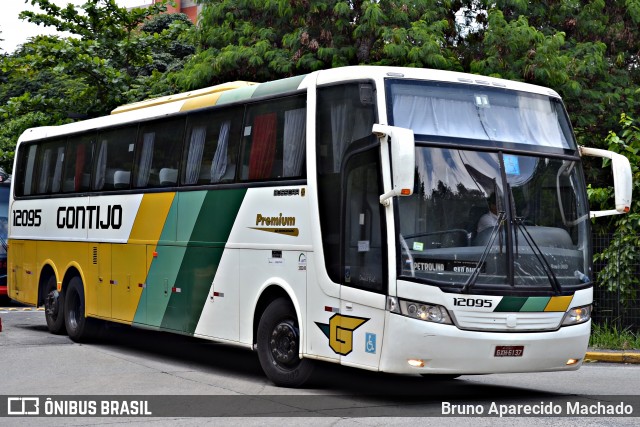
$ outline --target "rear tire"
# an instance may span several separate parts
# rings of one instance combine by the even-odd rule
[[[67,332],[70,338],[76,342],[85,342],[94,337],[97,330],[97,325],[95,319],[85,318],[85,302],[83,286],[80,278],[76,276],[70,280],[65,293],[65,313],[64,317]]]
[[[283,387],[300,387],[309,379],[313,371],[314,366],[312,360],[299,358],[300,346],[300,340],[299,327],[294,309],[286,298],[279,298],[270,303],[264,312],[260,320],[257,333],[258,354],[260,363],[265,374],[275,385]]]
[[[65,319],[64,306],[65,294],[62,292],[58,292],[56,278],[53,274],[49,278],[45,286],[44,304],[45,308],[45,317],[48,329],[50,333],[60,335],[66,334]]]

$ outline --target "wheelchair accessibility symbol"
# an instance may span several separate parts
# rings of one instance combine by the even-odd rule
[[[366,333],[366,345],[365,352],[375,354],[376,352],[376,334],[370,333]]]

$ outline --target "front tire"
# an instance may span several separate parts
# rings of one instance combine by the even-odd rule
[[[65,323],[67,332],[70,338],[76,342],[85,342],[89,340],[95,335],[96,329],[96,324],[94,319],[89,319],[85,317],[85,302],[83,286],[80,278],[76,276],[70,280],[65,293]]]
[[[313,370],[313,362],[308,359],[300,359],[299,355],[300,349],[300,334],[295,311],[288,300],[284,298],[279,298],[270,303],[264,312],[260,320],[257,333],[257,339],[258,355],[261,366],[266,375],[275,385],[283,387],[300,387],[309,379]]]
[[[52,274],[49,278],[45,286],[45,298],[44,302],[45,310],[45,317],[48,329],[52,334],[61,335],[66,334],[64,307],[65,294],[62,292],[58,292],[56,278]]]

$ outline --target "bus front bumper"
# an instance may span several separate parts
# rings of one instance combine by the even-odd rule
[[[479,374],[575,370],[581,366],[588,346],[591,322],[561,328],[555,331],[514,333],[471,331],[461,330],[452,325],[442,325],[409,318],[388,312],[384,341],[380,363],[380,371],[408,374]],[[514,354],[522,353],[517,356],[496,356],[496,349],[500,346],[517,349]]]

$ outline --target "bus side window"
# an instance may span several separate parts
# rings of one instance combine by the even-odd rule
[[[187,120],[186,140],[183,158],[183,167],[182,184],[187,185],[202,185],[216,183],[233,182],[235,178],[242,111],[239,107],[231,110],[217,111],[208,111],[190,115]]]
[[[137,126],[128,126],[128,127],[105,130],[99,133],[98,138],[96,157],[96,161],[94,166],[92,190],[107,190],[126,189],[130,188],[130,179],[134,156],[134,150],[137,130]]]
[[[62,170],[65,148],[65,140],[55,140],[53,141],[44,143],[39,150],[36,169],[38,173],[36,185],[36,194],[47,194],[59,192],[61,188]]]
[[[36,169],[35,167],[38,150],[38,146],[34,144],[22,146],[18,153],[17,170],[14,178],[15,182],[15,191],[17,196],[27,196],[33,194],[33,185],[35,181],[35,173]]]
[[[138,147],[136,157],[136,170],[133,184],[135,188],[166,186],[177,186],[178,179],[179,162],[182,144],[185,122],[184,118],[169,120],[158,120],[141,125],[138,137]]]
[[[65,155],[64,170],[64,174],[62,184],[62,191],[66,193],[71,192],[88,191],[90,188],[91,169],[95,147],[95,132],[69,138]]]
[[[249,106],[243,128],[243,149],[241,179],[246,181],[305,177],[304,166],[306,139],[306,110],[304,97],[297,96]]]

